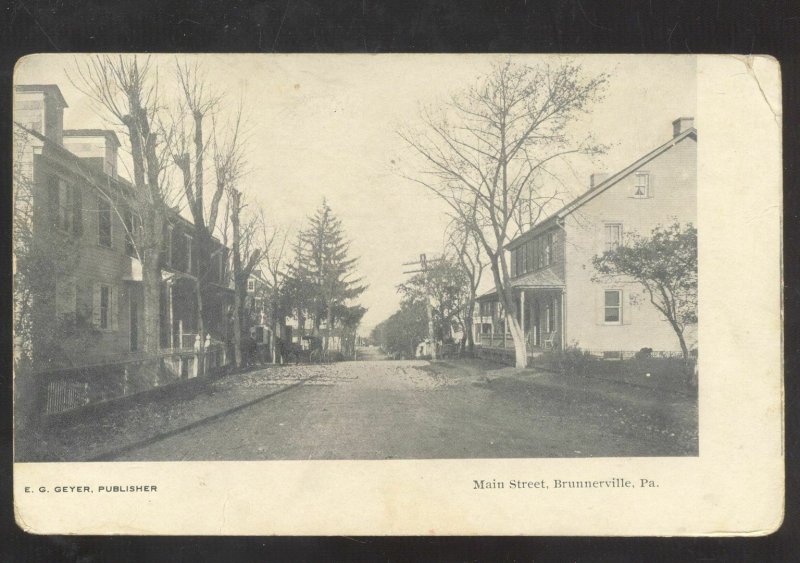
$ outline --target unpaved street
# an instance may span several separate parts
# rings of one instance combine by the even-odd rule
[[[468,361],[447,362],[366,360],[323,365],[273,367],[230,376],[215,383],[214,401],[230,396],[241,402],[299,383],[296,387],[247,407],[115,457],[120,460],[251,460],[274,459],[382,459],[697,455],[695,402],[678,396],[583,379],[571,381],[530,370],[524,372]]]

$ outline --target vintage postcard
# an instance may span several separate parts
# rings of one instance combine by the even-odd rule
[[[18,524],[28,532],[56,534],[439,535],[765,535],[781,526],[784,502],[781,240],[782,182],[780,68],[770,57],[605,55],[302,55],[47,54],[23,57],[14,74],[14,504]]]

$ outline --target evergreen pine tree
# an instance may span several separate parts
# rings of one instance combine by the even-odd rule
[[[299,233],[295,246],[296,261],[292,268],[292,284],[295,295],[295,304],[298,311],[298,320],[302,322],[306,315],[312,319],[315,335],[320,335],[320,328],[324,318],[328,332],[347,319],[342,318],[342,311],[350,311],[349,303],[363,293],[366,287],[355,271],[358,259],[349,257],[350,242],[346,239],[340,218],[336,217],[324,199],[321,206],[309,219],[309,226]]]

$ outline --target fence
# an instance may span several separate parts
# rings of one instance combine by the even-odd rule
[[[194,349],[163,353],[156,357],[46,371],[33,374],[41,383],[39,387],[42,391],[40,412],[45,415],[60,414],[94,404],[102,403],[195,378],[200,374],[200,353]],[[216,342],[205,349],[203,374],[216,376],[228,364],[224,345]]]

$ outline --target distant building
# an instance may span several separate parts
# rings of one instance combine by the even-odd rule
[[[680,352],[678,339],[666,320],[653,306],[639,283],[593,281],[592,257],[622,243],[625,233],[649,234],[654,227],[675,222],[697,224],[697,134],[692,118],[681,117],[673,122],[673,136],[662,145],[613,175],[595,174],[591,176],[589,190],[507,245],[511,283],[529,351],[564,347],[573,343],[593,352],[634,352],[644,348],[667,352]],[[485,348],[514,348],[510,333],[506,330],[504,313],[494,291],[479,296],[473,324],[475,340]],[[697,336],[689,334],[690,341]]]

